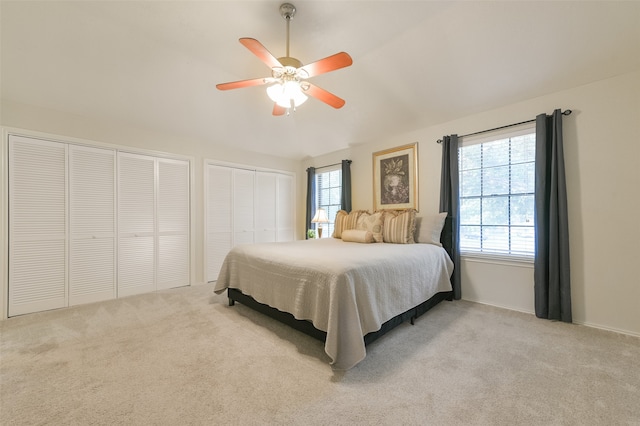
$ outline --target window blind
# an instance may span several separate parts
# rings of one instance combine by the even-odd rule
[[[529,125],[475,137],[465,138],[459,150],[460,198],[460,234],[461,252],[465,252],[526,257],[532,257],[534,253],[534,216],[535,156],[535,129]]]

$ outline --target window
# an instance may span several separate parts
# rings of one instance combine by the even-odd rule
[[[535,128],[530,124],[523,128],[510,128],[508,133],[495,134],[478,138],[464,138],[459,148],[460,212],[460,247],[463,254],[483,254],[503,256],[532,258],[534,254],[534,199],[535,177]]]
[[[315,176],[316,180],[316,208],[324,208],[330,223],[323,225],[323,237],[331,237],[334,230],[334,222],[336,214],[341,208],[342,180],[342,172],[340,167],[336,169],[328,170],[321,172],[317,172]],[[320,225],[316,223],[316,229]]]

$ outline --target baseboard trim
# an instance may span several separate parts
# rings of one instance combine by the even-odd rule
[[[466,299],[463,296],[462,300],[485,305],[518,312],[532,315],[536,314],[532,311],[529,311],[524,309],[520,309],[508,306],[492,303],[487,302],[478,300]]]
[[[602,330],[612,332],[619,334],[640,338],[640,332],[635,332],[628,330],[620,329],[613,327],[604,326],[599,324],[592,323],[587,321],[583,321],[573,320],[573,324],[579,325]],[[536,315],[534,311],[529,311],[501,305],[493,303],[489,303],[481,301],[468,299],[461,299],[463,300],[481,304],[523,313],[532,315]]]
[[[604,331],[615,332],[615,333],[640,338],[640,332],[635,332],[628,330],[620,329],[613,327],[604,326],[584,321],[573,321],[574,324],[576,324],[592,328],[599,329]]]

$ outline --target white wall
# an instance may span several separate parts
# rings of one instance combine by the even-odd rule
[[[196,231],[196,282],[203,281],[203,163],[205,158],[297,172],[298,196],[296,233],[303,236],[306,189],[304,170],[310,165],[319,166],[334,163],[346,158],[352,159],[353,207],[357,209],[372,209],[372,152],[419,141],[419,207],[421,214],[438,212],[441,149],[436,140],[449,133],[465,134],[530,119],[543,112],[550,113],[554,108],[572,109],[574,114],[564,119],[565,151],[568,187],[574,322],[640,335],[640,284],[635,265],[640,256],[640,222],[637,217],[640,203],[640,71],[478,114],[440,125],[398,135],[384,140],[358,141],[348,149],[300,162],[220,148],[214,141],[191,140],[107,121],[96,122],[85,118],[3,101],[0,119],[0,125],[101,142],[195,157]],[[465,260],[461,264],[464,298],[527,312],[533,312],[533,270],[524,266],[495,265]],[[2,223],[6,223],[6,205],[2,204]],[[0,189],[6,191],[6,181],[1,181]],[[6,247],[6,235],[2,229],[2,242]],[[2,158],[0,165],[6,168],[6,159]],[[3,192],[1,199],[4,204],[7,195]]]
[[[635,72],[478,114],[454,121],[389,138],[352,146],[349,150],[305,161],[300,170],[310,165],[317,166],[345,158],[352,159],[353,209],[373,209],[372,182],[372,152],[419,141],[419,214],[438,212],[441,149],[436,140],[447,134],[466,134],[531,119],[543,112],[550,113],[557,108],[573,110],[573,114],[564,118],[564,142],[568,192],[572,285],[573,322],[640,336],[640,283],[636,263],[640,257],[640,137],[640,72]],[[533,268],[525,264],[492,264],[464,258],[461,265],[463,283],[462,294],[465,299],[527,312],[533,312]],[[298,210],[304,212],[304,203]]]

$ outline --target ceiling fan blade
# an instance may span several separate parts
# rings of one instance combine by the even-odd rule
[[[332,71],[352,65],[353,61],[351,57],[345,52],[341,52],[306,65],[300,68],[308,74],[308,77],[311,77]]]
[[[251,38],[240,38],[239,41],[248,49],[270,68],[282,67],[282,64],[261,44],[258,40]]]
[[[319,87],[309,83],[309,87],[305,92],[306,94],[315,98],[337,109],[338,109],[345,105],[345,101],[333,94]]]
[[[216,88],[220,90],[227,90],[255,86],[266,84],[268,80],[264,78],[258,78],[256,79],[251,79],[225,83],[217,84]]]
[[[272,114],[275,116],[280,116],[285,114],[287,109],[282,107],[276,103],[274,103],[274,106]]]

